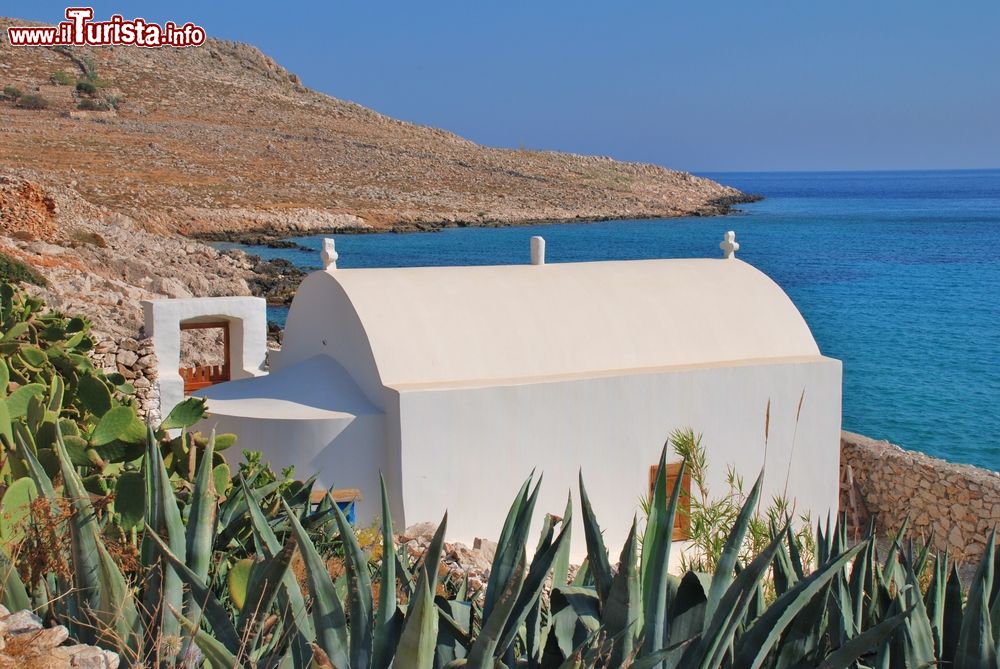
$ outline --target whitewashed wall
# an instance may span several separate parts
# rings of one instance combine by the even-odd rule
[[[398,454],[401,486],[402,523],[436,520],[449,510],[449,539],[470,543],[476,537],[498,537],[511,499],[533,468],[545,476],[535,519],[547,512],[561,514],[569,491],[578,504],[577,473],[582,469],[590,496],[611,553],[616,557],[648,485],[649,466],[656,464],[662,445],[674,429],[688,427],[704,434],[703,443],[708,449],[710,492],[724,494],[727,465],[735,465],[747,478],[747,488],[765,464],[764,429],[766,405],[772,401],[763,495],[765,501],[786,490],[799,512],[822,518],[837,509],[841,395],[841,362],[816,358],[763,364],[740,364],[528,384],[449,389],[409,388],[398,395],[402,446],[390,444],[388,454]],[[586,553],[583,533],[578,522],[573,535],[573,555],[578,560]],[[806,392],[798,427],[795,417],[802,391]]]
[[[267,352],[266,342],[267,332],[266,300],[254,297],[212,297],[206,298],[172,299],[143,301],[145,333],[152,341],[157,363],[157,373],[161,415],[166,416],[172,408],[184,398],[184,383],[179,372],[181,352],[181,323],[214,320],[227,320],[230,325],[231,378],[235,380],[257,376],[265,373],[263,369]]]

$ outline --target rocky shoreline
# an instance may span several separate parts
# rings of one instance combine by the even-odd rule
[[[311,228],[305,234],[309,236],[326,235],[360,235],[385,233],[402,234],[433,233],[456,228],[497,228],[539,226],[562,224],[585,224],[595,222],[626,220],[644,220],[692,217],[726,216],[738,213],[737,205],[763,201],[762,194],[740,194],[716,199],[700,210],[670,215],[654,212],[623,215],[584,216],[553,218],[538,218],[406,221],[389,222],[387,226],[339,226]],[[223,242],[271,248],[295,248],[312,251],[291,239],[304,235],[301,230],[283,229],[271,230],[251,229],[215,230],[188,233],[187,238],[208,242]]]

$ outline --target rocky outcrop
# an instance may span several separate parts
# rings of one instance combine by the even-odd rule
[[[11,177],[0,176],[0,233],[6,236],[24,239],[51,239],[56,233],[56,223],[57,205],[53,198],[35,183]]]
[[[874,517],[880,530],[893,532],[908,518],[911,535],[933,538],[935,549],[946,550],[957,559],[978,559],[985,547],[991,531],[1000,524],[1000,473],[965,465],[954,464],[919,453],[905,450],[886,441],[877,441],[854,433],[843,432],[841,442],[841,468],[844,474],[849,466],[854,483],[855,504],[863,505],[862,512]],[[841,509],[849,511],[851,490],[845,486],[842,492]]]
[[[288,299],[297,282],[299,272],[282,264],[271,264],[237,250],[225,252],[176,234],[158,234],[146,230],[130,217],[84,201],[72,187],[59,186],[36,175],[35,179],[9,176],[0,180],[0,252],[32,267],[48,279],[48,285],[29,288],[52,308],[89,317],[102,338],[117,341],[140,336],[142,321],[141,301],[148,299],[243,295],[255,294],[278,300]]]
[[[0,606],[0,669],[116,669],[121,661],[117,653],[88,645],[75,643],[69,639],[69,633],[66,626],[44,627],[40,618],[28,609],[11,614],[5,607]]]

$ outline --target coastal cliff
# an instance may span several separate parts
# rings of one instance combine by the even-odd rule
[[[50,281],[38,289],[51,304],[92,314],[98,329],[119,337],[137,333],[140,299],[258,293],[277,281],[287,290],[282,271],[237,253],[218,253],[196,239],[258,239],[310,233],[431,230],[446,226],[509,225],[548,221],[718,215],[751,197],[714,181],[658,166],[555,152],[484,147],[445,131],[404,122],[306,88],[296,76],[250,45],[211,39],[203,46],[184,49],[13,47],[7,43],[6,26],[31,22],[0,18],[0,170],[0,251],[30,266]]]

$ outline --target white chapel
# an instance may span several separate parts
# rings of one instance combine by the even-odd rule
[[[725,494],[725,473],[731,465],[750,482],[764,468],[764,500],[780,494],[794,501],[796,513],[823,519],[837,510],[842,363],[822,355],[804,319],[784,291],[766,275],[734,256],[739,244],[727,232],[722,258],[558,263],[545,263],[543,240],[533,238],[530,264],[501,266],[341,269],[331,241],[322,254],[326,269],[312,273],[302,283],[291,306],[281,350],[270,352],[267,374],[258,367],[264,352],[246,349],[263,341],[261,314],[240,320],[232,380],[197,391],[209,401],[208,426],[239,434],[239,449],[261,450],[276,468],[294,464],[299,477],[318,474],[319,485],[361,489],[357,522],[368,523],[380,512],[379,473],[385,475],[397,526],[436,520],[449,510],[449,540],[470,542],[476,537],[496,538],[517,488],[532,471],[545,474],[537,510],[560,514],[569,491],[578,500],[577,477],[581,469],[608,546],[616,556],[666,440],[674,429],[689,427],[702,434],[709,457],[709,490]],[[228,318],[207,300],[152,302],[147,321],[159,310],[158,336],[170,336],[170,309],[195,321]],[[176,360],[160,358],[164,408],[179,398]],[[574,554],[583,554],[583,531],[574,532]]]

